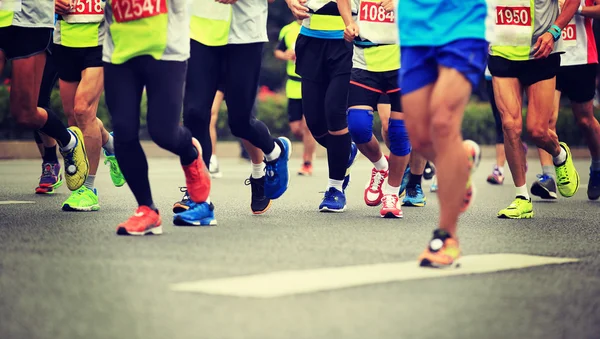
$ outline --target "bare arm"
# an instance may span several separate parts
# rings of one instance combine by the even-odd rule
[[[592,6],[583,6],[580,14],[583,16],[592,18],[596,19],[600,18],[600,5],[596,5]]]
[[[560,14],[556,20],[554,24],[560,28],[561,30],[564,29],[576,13],[581,3],[580,0],[565,0]]]
[[[354,23],[354,21],[352,17],[351,6],[350,0],[338,0],[337,3],[338,9],[343,20],[346,26],[348,26],[352,23]]]

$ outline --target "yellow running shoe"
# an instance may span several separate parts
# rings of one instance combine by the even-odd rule
[[[92,190],[82,185],[78,190],[72,192],[71,196],[63,203],[62,208],[63,211],[97,211],[101,208],[98,203],[98,198],[96,189]]]
[[[580,178],[578,173],[574,165],[572,160],[572,156],[569,148],[566,143],[560,141],[560,146],[566,151],[567,157],[565,163],[559,166],[555,166],[555,169],[557,177],[557,185],[559,193],[564,197],[572,197],[578,191],[580,183]]]
[[[533,218],[534,215],[532,202],[531,199],[526,199],[521,197],[517,197],[507,208],[501,210],[497,213],[498,218],[511,219],[528,219]]]
[[[61,153],[64,159],[64,170],[65,180],[69,189],[72,191],[79,189],[84,183],[88,176],[89,172],[89,165],[84,143],[84,139],[81,130],[77,127],[69,127],[68,130],[76,139],[76,145],[71,150],[64,152],[61,149]]]

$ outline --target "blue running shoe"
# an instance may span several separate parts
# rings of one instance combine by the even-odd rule
[[[406,189],[406,195],[403,200],[403,206],[407,206],[422,207],[426,205],[426,198],[424,195],[421,184],[418,184],[414,187],[410,187]]]
[[[590,176],[587,193],[590,200],[598,200],[600,197],[600,171],[593,171],[590,167]]]
[[[288,188],[290,175],[288,167],[288,163],[292,150],[292,146],[290,140],[285,137],[280,137],[275,141],[281,149],[281,153],[278,159],[266,163],[265,173],[266,172],[264,188],[265,196],[270,199],[276,199],[282,196]]]
[[[546,174],[537,175],[537,179],[532,185],[530,190],[532,195],[534,195],[544,199],[556,200],[558,198],[557,191],[557,186],[556,182],[554,178]]]
[[[319,212],[335,212],[340,213],[344,211],[346,207],[346,199],[345,194],[332,187],[326,191],[323,199],[319,207]]]
[[[345,193],[345,191],[348,186],[350,182],[350,171],[351,167],[355,161],[358,153],[358,149],[355,143],[351,141],[351,152],[347,167],[346,173],[342,186],[343,189]]]
[[[217,224],[214,213],[214,205],[211,203],[195,203],[190,200],[189,207],[186,211],[179,213],[174,215],[173,223],[177,226],[213,226]]]
[[[406,194],[406,188],[408,184],[410,176],[410,166],[407,166],[406,168],[402,179],[400,188],[398,196],[401,198]]]

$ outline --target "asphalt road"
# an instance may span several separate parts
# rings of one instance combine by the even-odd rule
[[[168,287],[175,283],[288,270],[414,261],[426,244],[436,223],[437,197],[428,192],[428,205],[423,208],[404,208],[404,220],[379,219],[377,209],[364,206],[361,193],[370,170],[363,157],[353,170],[353,180],[348,193],[349,207],[345,214],[321,214],[316,211],[326,184],[325,160],[318,159],[314,177],[294,177],[288,192],[263,216],[253,216],[249,211],[250,188],[243,185],[250,166],[230,158],[220,162],[225,176],[214,181],[212,198],[217,208],[218,227],[178,228],[171,225],[170,205],[181,197],[177,187],[185,181],[176,159],[150,159],[152,188],[157,206],[161,209],[165,234],[151,237],[120,237],[115,234],[116,225],[130,216],[136,206],[129,188],[113,188],[106,168],[101,167],[97,180],[102,210],[91,213],[69,213],[60,211],[61,202],[69,196],[64,186],[55,196],[32,195],[39,172],[39,161],[0,161],[0,339],[70,338],[102,339],[255,338],[259,339],[282,338],[379,338],[600,338],[600,202],[588,202],[584,185],[576,197],[555,202],[535,202],[535,219],[516,221],[495,219],[495,213],[512,201],[513,190],[510,180],[501,187],[493,187],[484,182],[492,163],[486,158],[476,175],[479,196],[473,208],[462,217],[460,233],[464,254],[509,253],[578,258],[580,262],[490,273],[376,284],[267,299],[244,298],[174,291]],[[587,184],[588,161],[577,161],[583,184]],[[30,204],[1,204],[6,201],[34,201]],[[530,183],[536,173],[529,171]]]

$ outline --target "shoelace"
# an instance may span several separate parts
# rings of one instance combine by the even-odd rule
[[[389,195],[384,195],[382,202],[384,208],[393,208],[395,207],[397,202],[397,198],[393,196]]]
[[[180,191],[180,192],[184,193],[184,195],[182,199],[182,201],[186,201],[189,200],[189,195],[187,189],[187,187],[179,187]]]
[[[265,195],[263,194],[264,188],[264,186],[257,182],[253,185],[251,179],[252,178],[249,178],[245,180],[245,185],[247,186],[251,186],[251,190],[253,195]]]
[[[54,167],[53,164],[49,163],[45,163],[42,167],[43,167],[42,177],[54,177],[55,175],[54,171],[53,170]]]
[[[557,180],[559,184],[567,183],[570,182],[568,172],[566,168],[566,166],[559,166],[561,167],[556,167],[557,175]],[[545,175],[547,179],[549,176]]]
[[[378,191],[382,184],[384,180],[384,178],[382,174],[378,171],[377,171],[371,181],[370,190],[373,191]]]

